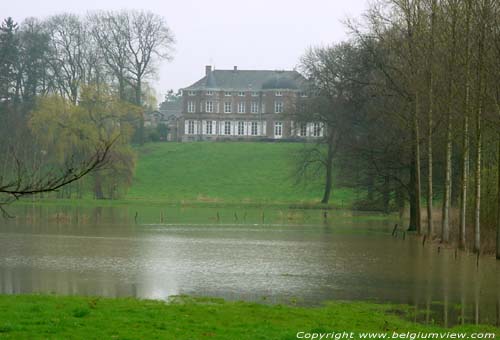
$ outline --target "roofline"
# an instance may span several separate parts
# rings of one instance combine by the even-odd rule
[[[192,90],[194,91],[198,90],[215,91],[236,91],[245,90],[248,92],[266,92],[285,91],[295,91],[299,92],[305,89],[297,88],[283,88],[261,89],[252,89],[251,87],[239,88],[221,88],[199,87],[185,87],[187,88],[182,88],[179,90],[184,91],[188,91]]]

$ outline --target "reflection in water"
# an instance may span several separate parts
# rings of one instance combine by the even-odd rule
[[[222,209],[166,208],[161,209],[145,208],[141,210],[113,207],[94,209],[74,208],[18,207],[18,219],[6,221],[0,226],[0,293],[11,294],[41,292],[73,295],[132,296],[143,298],[165,299],[170,295],[188,294],[271,302],[296,302],[309,305],[335,299],[405,303],[415,306],[415,321],[450,325],[466,322],[498,323],[500,319],[499,262],[485,256],[477,268],[475,256],[443,248],[438,252],[436,246],[428,243],[424,246],[412,237],[391,238],[393,221],[380,218],[370,218],[338,212],[308,211],[264,211],[258,208],[235,212]],[[165,219],[165,225],[158,225],[158,219]],[[235,224],[234,216],[239,216],[240,224]],[[133,222],[137,211],[139,225]],[[267,224],[261,225],[263,214]]]

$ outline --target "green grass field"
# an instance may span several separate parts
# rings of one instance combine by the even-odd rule
[[[356,302],[352,303],[335,302],[322,307],[310,308],[277,305],[273,306],[241,302],[226,302],[220,299],[179,297],[170,304],[160,301],[140,300],[129,298],[112,299],[102,298],[42,296],[34,295],[30,296],[22,295],[14,296],[0,295],[0,338],[13,339],[206,339],[242,340],[247,339],[297,339],[297,335],[305,337],[307,333],[312,333],[353,332],[353,339],[361,338],[358,332],[374,332],[389,335],[406,333],[487,332],[493,334],[498,333],[498,328],[491,326],[477,326],[467,325],[449,329],[445,329],[438,326],[428,326],[409,321],[410,307]]]
[[[197,202],[240,203],[270,202],[279,203],[308,203],[319,202],[323,193],[323,178],[319,176],[313,180],[297,185],[294,173],[294,155],[305,146],[298,143],[281,143],[219,142],[197,142],[195,143],[154,143],[138,148],[138,160],[135,177],[126,197],[126,200],[173,202]],[[348,207],[355,197],[352,190],[334,187],[332,205]]]

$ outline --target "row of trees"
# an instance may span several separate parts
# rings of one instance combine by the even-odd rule
[[[20,24],[15,23],[12,18],[5,19],[0,27],[0,132],[2,139],[0,154],[2,167],[0,174],[0,186],[2,192],[14,197],[8,190],[14,185],[17,191],[15,197],[21,195],[24,189],[27,193],[42,192],[49,187],[47,178],[57,181],[69,172],[74,174],[82,170],[86,173],[105,166],[106,170],[95,172],[87,182],[76,182],[62,190],[59,194],[67,194],[75,191],[81,195],[85,186],[91,186],[96,198],[115,197],[130,179],[134,169],[135,157],[129,142],[142,143],[144,139],[144,109],[149,104],[150,92],[147,82],[153,77],[160,62],[170,59],[174,38],[163,18],[150,12],[136,11],[106,12],[92,12],[83,17],[71,14],[61,14],[44,19],[28,18]],[[99,165],[90,169],[85,165],[97,156],[100,160]]]
[[[500,256],[500,82],[500,3],[492,0],[385,0],[373,3],[361,22],[347,22],[353,39],[338,45],[310,49],[302,59],[302,70],[311,81],[313,96],[299,112],[306,112],[315,104],[316,119],[323,121],[327,128],[326,150],[320,158],[322,164],[332,169],[335,152],[344,179],[364,188],[368,195],[366,204],[377,202],[382,209],[403,208],[409,201],[410,213],[409,229],[433,237],[438,236],[442,242],[456,241],[460,248],[470,247],[480,253],[485,239],[485,247],[491,249],[497,229],[497,256]],[[422,209],[421,202],[425,202],[426,209]],[[440,213],[435,211],[438,204]]]

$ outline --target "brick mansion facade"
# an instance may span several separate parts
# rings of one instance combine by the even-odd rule
[[[312,138],[318,138],[323,136],[324,130],[320,123],[297,124],[291,118],[291,113],[295,107],[298,100],[305,95],[305,78],[295,71],[239,70],[235,67],[231,70],[212,70],[211,66],[206,66],[204,77],[190,86],[182,90],[182,117],[180,135],[181,141],[210,140],[266,140]]]

